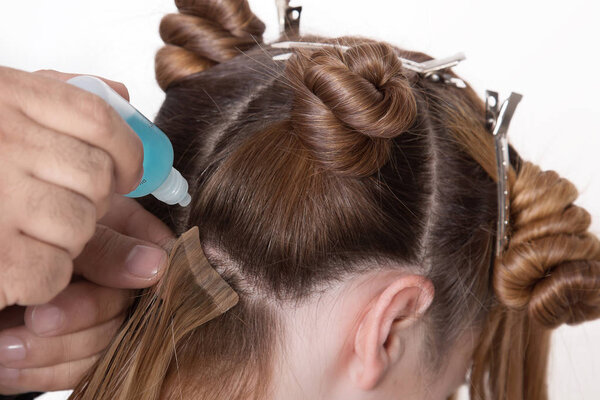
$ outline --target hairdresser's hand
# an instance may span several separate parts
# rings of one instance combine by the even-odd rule
[[[108,211],[113,193],[127,193],[136,187],[142,176],[143,149],[139,138],[108,104],[98,97],[64,82],[73,76],[52,71],[32,73],[0,67],[0,309],[13,305],[32,305],[48,302],[70,283],[74,260],[94,234],[97,220]],[[106,81],[126,98],[127,92],[124,85]]]
[[[122,322],[124,312],[133,300],[134,291],[123,288],[140,288],[152,285],[159,279],[165,267],[166,252],[160,247],[173,238],[170,230],[155,217],[146,211],[135,201],[120,196],[115,198],[110,211],[100,222],[93,238],[75,261],[75,273],[84,278],[73,282],[48,304],[17,309],[13,307],[0,312],[0,394],[12,394],[33,391],[72,389],[97,359],[97,354],[107,346]]]

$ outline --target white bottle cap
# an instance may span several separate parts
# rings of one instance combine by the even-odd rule
[[[173,167],[167,178],[152,194],[154,196],[161,201],[170,205],[178,204],[184,207],[190,204],[191,200],[191,196],[188,192],[188,183],[179,172]]]

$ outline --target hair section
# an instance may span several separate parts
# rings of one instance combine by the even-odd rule
[[[160,35],[166,45],[156,54],[156,78],[163,91],[182,78],[195,73],[200,72],[212,66],[230,59],[261,42],[265,26],[252,12],[246,0],[177,0],[176,3],[179,13],[165,15],[160,24]]]
[[[131,393],[133,397],[162,392],[165,398],[230,399],[269,399],[274,358],[285,342],[276,305],[315,296],[329,284],[369,270],[408,267],[433,281],[435,298],[426,315],[431,365],[444,366],[444,355],[467,328],[478,327],[484,331],[474,356],[471,377],[472,399],[517,400],[546,400],[545,381],[550,329],[564,323],[576,323],[598,317],[600,295],[597,239],[588,232],[589,215],[572,204],[577,195],[572,185],[552,172],[545,172],[524,161],[511,149],[510,189],[512,194],[511,241],[505,255],[490,268],[496,225],[496,171],[493,139],[486,127],[484,104],[470,86],[463,89],[424,79],[403,67],[398,56],[420,62],[430,60],[429,56],[361,38],[342,38],[325,41],[347,45],[349,49],[296,50],[288,62],[273,61],[272,56],[288,51],[258,44],[264,28],[244,1],[177,1],[181,13],[164,18],[160,32],[168,45],[157,54],[157,78],[168,94],[155,123],[169,135],[175,151],[175,167],[188,179],[193,200],[188,208],[171,208],[147,198],[143,203],[179,233],[198,225],[201,242],[209,262],[241,297],[234,309],[198,327],[206,300],[190,286],[189,277],[170,267],[160,291],[164,303],[149,300],[155,289],[143,290],[122,333],[73,396],[78,399],[110,399],[114,393]],[[154,336],[167,334],[173,320],[177,340],[169,343]],[[95,398],[95,381],[113,389]],[[137,329],[149,315],[156,319],[152,329]],[[118,350],[138,346],[141,340],[144,351]],[[125,375],[133,363],[142,367]]]

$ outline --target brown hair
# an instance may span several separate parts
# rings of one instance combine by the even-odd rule
[[[473,361],[470,394],[473,399],[546,399],[545,382],[550,329],[564,323],[577,323],[600,316],[600,252],[597,238],[588,233],[589,214],[572,204],[577,195],[573,186],[553,172],[543,172],[511,150],[511,242],[504,256],[490,268],[496,221],[496,171],[492,136],[486,128],[484,104],[470,86],[463,89],[431,81],[403,68],[398,56],[417,61],[432,59],[427,55],[360,38],[303,38],[347,45],[351,49],[325,48],[314,51],[297,51],[288,62],[272,61],[282,50],[259,44],[263,26],[243,0],[177,0],[181,14],[166,16],[161,25],[161,35],[169,45],[157,54],[157,79],[168,94],[155,123],[172,138],[178,168],[189,181],[193,200],[189,208],[169,208],[148,199],[144,204],[179,233],[197,224],[207,260],[240,295],[238,306],[202,326],[192,324],[203,296],[193,296],[182,265],[171,264],[160,286],[142,291],[122,332],[73,394],[74,399],[149,399],[185,397],[203,399],[268,399],[273,358],[282,344],[276,303],[307,298],[323,285],[384,264],[413,265],[435,285],[435,300],[426,315],[433,350],[426,357],[439,362],[466,327],[484,327]],[[157,329],[123,337],[146,316],[161,314]],[[169,328],[185,334],[144,347],[139,343]],[[182,296],[182,290],[188,300],[176,303],[143,300]],[[129,369],[149,352],[154,354],[143,368]]]

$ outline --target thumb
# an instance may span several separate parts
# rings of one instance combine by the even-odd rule
[[[167,260],[167,254],[164,249],[152,243],[121,234],[103,225],[98,224],[93,237],[86,245],[83,251],[74,261],[74,272],[99,285],[115,288],[141,288],[151,286],[159,280],[166,266]]]

